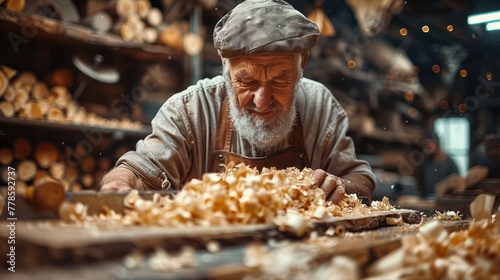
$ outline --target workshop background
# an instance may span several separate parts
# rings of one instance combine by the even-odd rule
[[[322,33],[318,45],[312,49],[304,75],[327,86],[341,103],[350,117],[349,134],[354,140],[358,157],[369,161],[377,178],[375,201],[388,197],[391,204],[428,213],[447,210],[469,213],[469,204],[480,194],[500,194],[500,2],[485,0],[389,1],[361,0],[288,0],[293,6],[318,24]],[[150,121],[166,99],[202,78],[212,77],[221,73],[221,64],[212,40],[213,26],[223,16],[242,0],[0,0],[0,152],[1,186],[8,185],[8,166],[17,166],[16,190],[29,190],[47,178],[59,181],[67,192],[98,189],[98,182],[122,154],[134,148],[136,141],[151,133]],[[460,173],[441,185],[435,196],[422,198],[414,172],[427,155],[421,141],[431,129],[439,136],[442,148],[456,163]]]

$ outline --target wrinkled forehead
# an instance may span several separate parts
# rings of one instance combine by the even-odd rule
[[[261,54],[257,55],[250,55],[242,57],[228,59],[231,69],[252,68],[287,68],[294,69],[297,65],[298,54]]]

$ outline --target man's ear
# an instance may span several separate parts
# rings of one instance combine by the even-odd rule
[[[309,56],[309,52],[305,52],[307,53],[302,53],[301,56],[301,68],[304,69],[305,69],[306,64]]]

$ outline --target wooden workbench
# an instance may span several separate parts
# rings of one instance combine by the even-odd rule
[[[238,242],[233,240],[234,245],[225,242],[219,253],[211,253],[201,248],[197,251],[196,256],[197,263],[196,267],[179,270],[174,272],[156,271],[143,267],[136,269],[129,269],[124,266],[123,255],[124,251],[140,247],[146,251],[150,248],[161,245],[168,245],[165,236],[158,238],[158,234],[162,229],[148,228],[148,237],[134,243],[129,243],[118,240],[111,245],[109,241],[104,245],[98,243],[81,247],[68,245],[65,241],[60,242],[67,244],[61,248],[51,248],[30,242],[18,238],[19,249],[16,253],[20,265],[16,269],[16,273],[9,274],[9,279],[122,279],[237,279],[254,272],[243,264],[245,247],[250,240],[248,234],[260,237],[258,233],[264,230],[265,226],[248,226],[245,231],[240,231],[241,236],[247,235],[247,240]],[[348,232],[344,236],[314,239],[305,239],[284,241],[278,246],[262,240],[269,251],[276,248],[290,247],[289,251],[299,254],[310,254],[319,263],[324,262],[336,255],[344,255],[356,260],[360,267],[365,267],[377,259],[400,247],[402,237],[418,233],[419,224],[406,224],[402,226],[384,227],[368,231],[354,232]],[[468,227],[469,221],[443,221],[444,226],[450,231],[462,230]],[[104,248],[116,252],[116,256],[112,257],[108,254],[104,260],[102,253]],[[206,236],[209,236],[220,229],[207,229]],[[68,239],[75,232],[68,230],[64,239]],[[31,228],[32,231],[42,235],[47,233]],[[137,232],[130,230],[130,235],[135,236]],[[192,239],[194,245],[201,240]],[[20,230],[29,225],[21,225]],[[25,242],[25,246],[21,246],[21,242]]]

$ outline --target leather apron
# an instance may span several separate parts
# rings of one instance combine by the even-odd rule
[[[299,114],[297,114],[295,125],[293,130],[289,137],[289,145],[286,149],[277,152],[268,156],[260,157],[247,157],[231,152],[232,135],[233,129],[229,114],[229,103],[227,97],[223,103],[217,129],[216,148],[212,155],[212,159],[211,172],[220,172],[224,171],[224,166],[230,163],[231,161],[237,164],[242,162],[261,171],[263,167],[282,169],[289,167],[296,167],[300,169],[310,166],[304,145],[302,127]]]

